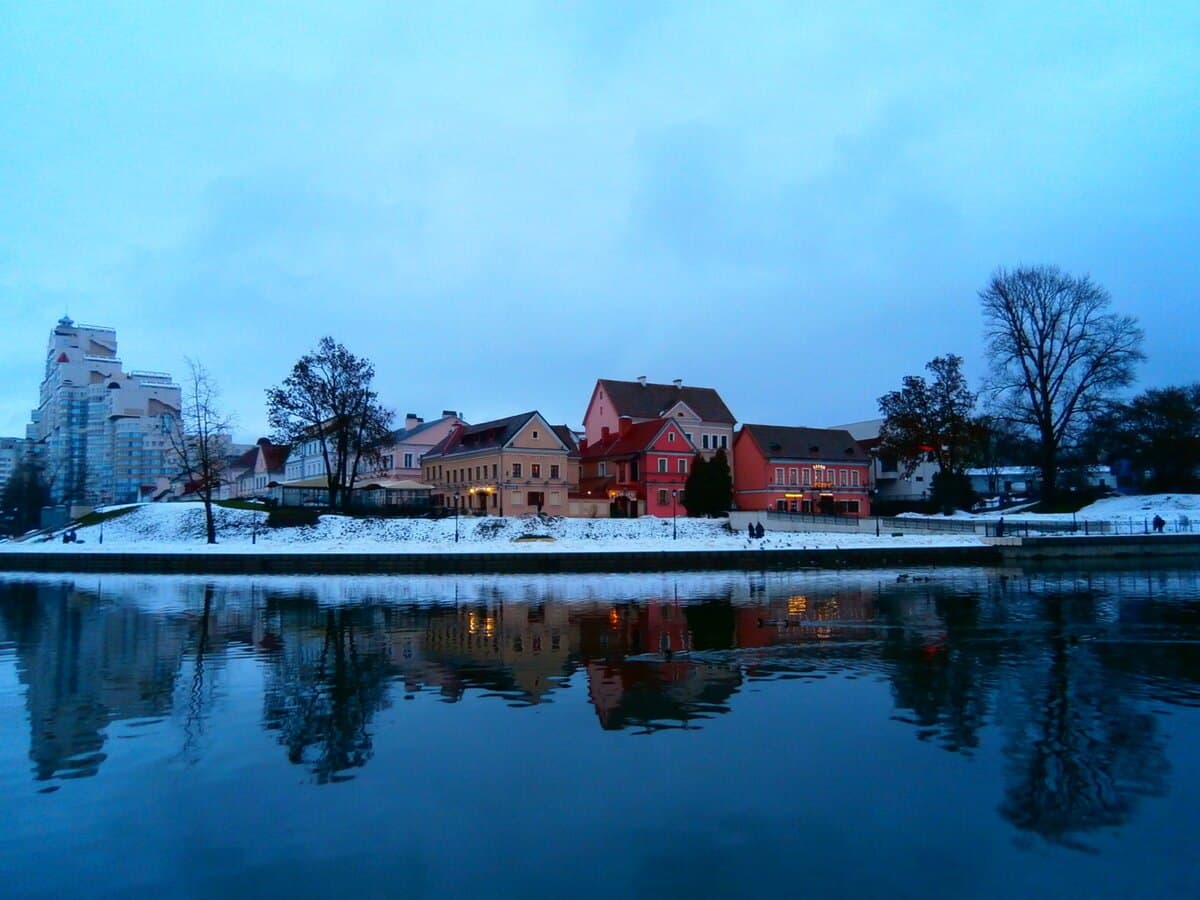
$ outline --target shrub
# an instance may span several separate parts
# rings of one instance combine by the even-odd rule
[[[269,510],[266,527],[277,528],[312,526],[319,522],[319,511],[315,509],[302,507],[280,507]]]

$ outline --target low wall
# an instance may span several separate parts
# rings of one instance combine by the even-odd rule
[[[15,571],[159,574],[334,574],[496,574],[629,573],[673,571],[740,570],[750,571],[925,566],[961,566],[994,565],[1001,563],[1000,550],[993,546],[963,547],[861,548],[782,550],[629,552],[482,554],[238,554],[207,553],[185,554],[131,553],[0,553],[0,570]]]
[[[1016,563],[1048,559],[1072,559],[1076,560],[1146,558],[1190,558],[1200,560],[1200,534],[1174,534],[1023,537],[1017,546],[1005,546],[1000,549],[1006,562]]]

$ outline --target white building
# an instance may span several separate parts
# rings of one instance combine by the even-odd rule
[[[132,502],[150,497],[160,478],[174,476],[179,468],[172,463],[171,432],[177,427],[181,402],[180,389],[166,372],[123,371],[113,328],[77,325],[65,315],[50,333],[38,408],[33,410],[27,436],[41,445],[45,473],[53,501],[99,504]]]
[[[2,491],[23,457],[25,452],[25,442],[23,438],[7,437],[0,437],[0,493]]]
[[[927,500],[932,489],[932,481],[939,468],[935,462],[924,461],[918,464],[912,473],[906,476],[900,463],[895,459],[879,453],[880,436],[884,419],[873,419],[834,427],[847,430],[872,459],[871,478],[876,500],[903,502],[917,502]]]

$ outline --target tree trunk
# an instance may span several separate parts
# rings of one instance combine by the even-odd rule
[[[1056,501],[1057,493],[1057,449],[1044,443],[1041,454],[1040,467],[1042,481],[1041,498],[1042,503],[1050,506]]]
[[[204,500],[204,504],[207,544],[217,544],[214,516],[212,506],[212,501],[211,490],[206,490],[203,496]]]

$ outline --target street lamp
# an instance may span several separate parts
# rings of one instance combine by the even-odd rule
[[[674,489],[671,491],[672,497],[672,522],[673,540],[677,540],[677,526],[676,522],[678,489]]]
[[[459,543],[459,524],[458,520],[459,516],[459,510],[460,494],[456,491],[453,496],[454,501],[455,521],[455,542]]]

